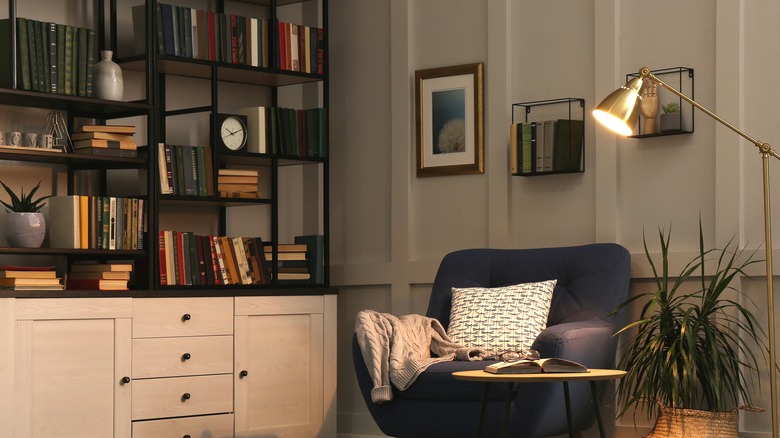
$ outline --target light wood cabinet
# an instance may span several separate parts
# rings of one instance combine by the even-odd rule
[[[335,296],[320,296],[235,297],[235,433],[236,437],[275,436],[281,438],[335,437],[335,318]]]
[[[131,390],[129,382],[123,378],[130,376],[131,332],[131,299],[3,299],[0,307],[4,315],[2,341],[4,353],[0,366],[3,375],[2,388],[4,402],[0,407],[0,438],[76,437],[83,438],[130,438]]]
[[[215,438],[273,436],[279,438],[334,438],[336,434],[336,295],[266,296],[191,298],[64,298],[40,299],[0,298],[0,438],[76,437],[81,438],[140,438],[206,436]]]

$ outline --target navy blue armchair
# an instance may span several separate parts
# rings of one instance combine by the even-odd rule
[[[427,316],[438,319],[446,329],[449,323],[452,287],[495,287],[557,279],[546,329],[538,337],[532,347],[540,352],[542,357],[562,357],[582,363],[590,368],[611,368],[615,366],[616,339],[612,337],[621,322],[609,314],[627,298],[630,275],[630,256],[626,249],[616,244],[592,244],[572,247],[523,249],[469,249],[452,252],[444,257],[434,281]],[[353,337],[353,360],[359,385],[369,410],[382,432],[389,436],[404,438],[468,438],[475,437],[484,384],[454,380],[452,371],[482,369],[492,361],[465,362],[457,361],[440,363],[428,367],[406,391],[394,389],[393,400],[380,404],[372,403],[370,395],[372,383],[357,343]],[[509,423],[510,436],[525,437],[541,437],[568,433],[562,384],[556,383],[527,383],[520,386],[511,408]],[[573,429],[580,431],[592,426],[595,417],[590,387],[587,382],[573,382],[569,384]],[[499,437],[507,387],[494,383],[488,392],[483,437]],[[600,393],[605,394],[603,383]]]

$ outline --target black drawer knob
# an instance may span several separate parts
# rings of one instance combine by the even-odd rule
[[[181,401],[184,402],[190,399],[191,397],[192,396],[188,393],[184,393],[181,397]]]
[[[124,377],[120,379],[120,385],[122,385],[129,384],[131,380],[130,377],[126,376],[124,376]]]
[[[183,323],[184,322],[191,320],[191,318],[192,318],[190,314],[186,313],[187,314],[182,315],[181,319]]]
[[[181,361],[184,362],[192,358],[190,353],[184,353],[181,357]]]
[[[248,371],[244,370],[241,370],[239,374],[239,378],[243,379],[244,377],[248,376]]]
[[[181,437],[183,438],[190,438],[192,437],[188,434],[186,434]]]

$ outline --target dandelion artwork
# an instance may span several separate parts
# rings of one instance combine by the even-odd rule
[[[434,134],[433,139],[433,154],[460,153],[465,152],[466,148],[465,129],[465,89],[457,89],[453,90],[440,91],[432,93],[432,108],[433,130]]]
[[[417,168],[417,177],[480,173],[484,173],[483,152],[483,130],[482,63],[458,66],[419,70],[415,73],[416,85]]]

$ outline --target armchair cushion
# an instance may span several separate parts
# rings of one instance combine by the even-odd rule
[[[466,346],[485,348],[489,357],[496,357],[504,351],[516,351],[529,349],[540,332],[545,329],[553,293],[557,280],[544,281],[492,288],[452,288],[452,304],[448,334],[453,341]]]

